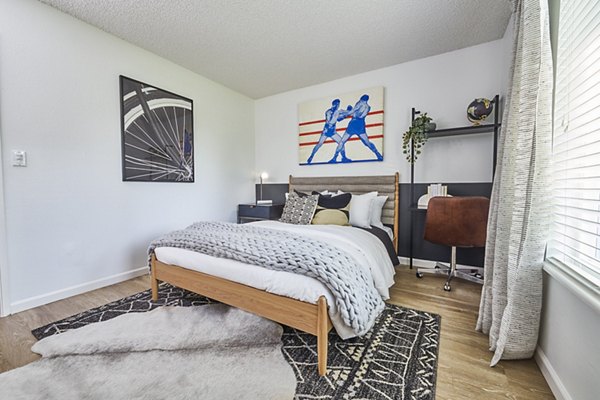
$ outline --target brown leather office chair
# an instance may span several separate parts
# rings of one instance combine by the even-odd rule
[[[440,263],[436,263],[435,267],[425,268],[417,268],[416,276],[421,279],[424,273],[443,274],[449,276],[444,286],[444,290],[451,291],[450,283],[453,277],[456,277],[483,284],[483,268],[477,267],[456,267],[456,247],[485,247],[489,204],[489,199],[485,197],[468,196],[470,197],[434,197],[429,200],[427,211],[424,239],[430,242],[451,247],[451,261],[450,266]]]

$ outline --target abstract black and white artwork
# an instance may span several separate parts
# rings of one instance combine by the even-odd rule
[[[192,100],[127,77],[120,76],[123,181],[168,182],[194,182],[193,105]]]

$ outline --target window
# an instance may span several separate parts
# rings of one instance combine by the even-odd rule
[[[589,283],[596,289],[600,288],[600,2],[596,0],[562,0],[560,6],[555,95],[553,159],[554,163],[554,223],[548,249],[548,258],[565,266],[579,278]]]

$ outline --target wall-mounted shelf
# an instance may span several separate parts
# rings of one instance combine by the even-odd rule
[[[498,137],[501,124],[499,120],[499,95],[496,95],[492,101],[494,105],[494,118],[493,123],[442,129],[438,129],[427,134],[429,139],[445,137],[453,137],[473,134],[494,133],[493,150],[492,180],[495,173],[497,158],[497,153]],[[414,205],[418,203],[415,198],[414,187],[414,163],[411,163],[411,169],[410,192],[410,211],[411,216],[410,221],[409,257],[411,270],[413,266],[413,256],[414,218],[415,213],[422,212],[426,212],[426,209],[417,209]],[[411,122],[422,112],[412,107],[412,117]],[[414,161],[414,148],[412,140],[411,143],[411,156]]]
[[[496,126],[496,124],[482,124],[484,125],[470,126],[458,127],[454,128],[440,129],[428,133],[428,137],[431,138],[463,135],[472,134],[477,134],[484,133],[493,132]],[[499,126],[501,124],[497,124]]]

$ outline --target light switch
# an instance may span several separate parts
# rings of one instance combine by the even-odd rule
[[[27,156],[26,151],[20,150],[13,150],[12,153],[12,166],[22,167],[26,167],[27,165]]]

